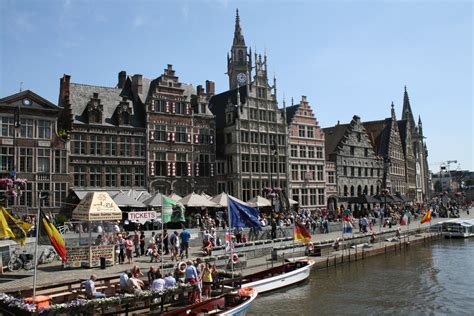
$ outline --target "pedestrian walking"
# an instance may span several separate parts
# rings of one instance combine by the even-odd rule
[[[140,254],[142,257],[145,253],[145,232],[142,230],[140,233],[140,239],[139,237],[140,247]]]

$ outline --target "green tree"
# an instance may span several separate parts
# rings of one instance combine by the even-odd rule
[[[440,181],[436,181],[434,184],[434,188],[435,192],[442,192],[442,186]]]

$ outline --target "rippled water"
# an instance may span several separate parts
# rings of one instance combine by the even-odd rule
[[[303,284],[287,289],[260,296],[254,303],[248,314],[253,315],[401,315],[474,315],[474,239],[469,240],[445,240],[430,244],[410,247],[407,251],[367,258],[365,260],[343,265],[327,270],[319,270],[313,271],[309,280]]]

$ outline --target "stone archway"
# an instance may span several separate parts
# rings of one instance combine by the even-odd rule
[[[151,183],[150,182],[150,186],[154,192],[158,192],[163,194],[168,195],[171,193],[171,183],[167,181],[163,180],[156,180]]]

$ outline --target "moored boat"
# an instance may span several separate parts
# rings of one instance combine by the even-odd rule
[[[199,316],[212,315],[228,315],[241,316],[246,315],[246,312],[251,306],[252,301],[257,297],[258,292],[252,288],[245,288],[237,291],[229,292],[213,298],[181,308],[179,308],[163,314],[161,315],[172,316],[199,315]]]
[[[310,259],[304,258],[278,266],[259,272],[243,276],[241,287],[244,288],[250,287],[256,289],[259,294],[279,289],[288,286],[299,283],[305,280],[309,277],[311,269],[315,262]]]
[[[448,238],[466,238],[474,236],[474,219],[467,220],[459,219],[454,219],[456,220],[451,220],[443,222],[438,224],[440,228],[443,235]]]

